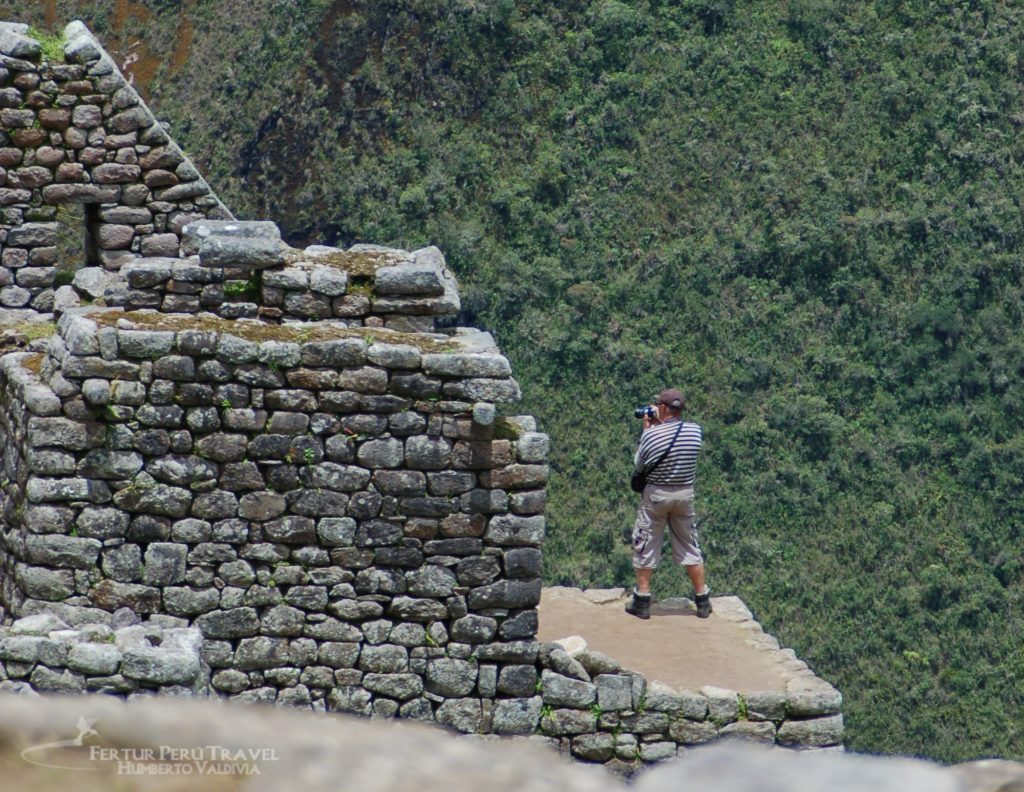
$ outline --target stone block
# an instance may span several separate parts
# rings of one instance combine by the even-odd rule
[[[538,645],[535,641],[507,641],[480,645],[474,649],[473,656],[482,662],[490,661],[495,662],[525,664],[533,663],[537,659]]]
[[[422,436],[407,437],[405,449],[406,464],[411,468],[419,470],[442,470],[449,465],[452,446],[451,442],[445,438]]]
[[[588,707],[595,703],[597,696],[597,686],[592,683],[570,678],[546,669],[541,674],[542,697],[545,704],[553,706]]]
[[[456,568],[456,573],[459,584],[465,586],[479,586],[486,585],[494,581],[501,574],[501,567],[497,560],[490,556],[474,558],[466,558],[459,562]]]
[[[138,613],[158,613],[161,609],[161,601],[160,590],[156,588],[133,583],[110,580],[103,580],[91,588],[88,595],[91,602],[104,610],[113,611],[126,607]]]
[[[707,721],[696,721],[680,718],[671,722],[669,726],[669,736],[678,743],[685,745],[694,745],[708,742],[717,738],[719,730],[714,723]]]
[[[534,696],[527,698],[499,699],[495,701],[492,718],[492,730],[495,734],[506,735],[527,735],[535,733],[538,727],[543,706],[540,696]]]
[[[670,720],[666,713],[644,711],[620,716],[619,721],[623,730],[641,735],[664,734],[669,730]]]
[[[289,665],[289,646],[287,638],[261,637],[243,638],[239,643],[234,658],[234,666],[240,670],[255,670],[279,667]]]
[[[238,638],[255,635],[259,631],[260,623],[259,618],[255,610],[249,607],[240,607],[227,610],[208,613],[197,618],[195,623],[205,636],[211,638]]]
[[[490,544],[502,546],[537,546],[542,542],[545,532],[545,518],[541,515],[529,517],[503,514],[492,517],[489,522],[484,538]]]
[[[594,680],[597,690],[597,701],[602,711],[608,712],[628,710],[632,710],[632,681],[631,677],[615,674],[599,674]]]
[[[447,618],[448,610],[444,604],[430,599],[422,599],[403,596],[393,598],[388,612],[397,619],[418,622],[428,622]]]
[[[540,730],[545,734],[553,736],[563,736],[592,733],[596,732],[597,722],[596,716],[588,710],[568,709],[555,709],[543,715],[540,720]]]
[[[65,418],[47,417],[33,417],[29,419],[28,442],[31,447],[56,447],[76,451],[81,451],[101,446],[105,438],[105,427],[98,423],[73,421]]]
[[[449,377],[492,378],[511,377],[511,369],[507,359],[503,356],[498,354],[452,354],[439,353],[422,355],[422,366],[424,373]]]
[[[735,721],[739,715],[739,700],[736,692],[711,686],[701,688],[700,693],[708,700],[708,717],[720,725]]]
[[[101,546],[101,542],[95,539],[69,536],[58,534],[49,534],[45,535],[31,535],[25,538],[26,558],[30,563],[87,570],[95,567]]]
[[[191,617],[216,610],[219,606],[220,594],[218,590],[213,588],[199,589],[184,587],[168,587],[163,590],[163,600],[166,611],[172,615],[183,617]]]
[[[720,738],[737,739],[771,745],[775,744],[776,730],[774,724],[770,722],[739,721],[725,725],[719,733]]]
[[[779,744],[793,747],[808,748],[817,748],[841,744],[844,732],[844,722],[841,714],[823,717],[804,719],[792,719],[784,721],[778,728],[777,740]]]
[[[426,684],[426,689],[430,692],[450,698],[457,698],[467,696],[476,685],[477,677],[477,664],[468,661],[449,658],[438,658],[427,661]]]
[[[750,693],[745,696],[748,719],[752,721],[780,721],[785,717],[787,697],[783,691],[768,690]]]
[[[539,579],[529,581],[511,580],[500,580],[494,583],[472,589],[469,594],[468,601],[469,607],[474,610],[478,610],[490,608],[520,608],[536,606],[540,602],[541,583]]]
[[[374,289],[377,294],[386,295],[404,295],[431,296],[444,294],[445,286],[442,271],[431,263],[409,263],[396,266],[378,268],[375,273]]]
[[[79,514],[76,520],[75,525],[80,537],[101,540],[123,537],[128,529],[129,517],[119,510],[110,508],[86,507]]]
[[[183,544],[157,542],[149,544],[145,556],[145,567],[143,577],[143,582],[150,585],[159,586],[167,586],[182,582],[185,577],[188,546]]]
[[[348,712],[369,717],[372,710],[373,695],[362,687],[347,685],[334,688],[328,695],[328,708],[332,711]]]
[[[41,646],[45,643],[46,639],[41,636],[18,635],[0,638],[0,659],[9,662],[30,665],[35,664],[39,659]]]
[[[319,612],[324,610],[328,603],[328,594],[325,586],[300,585],[291,586],[285,596],[285,601],[294,606],[306,611]]]
[[[29,678],[29,682],[33,690],[40,693],[79,694],[85,691],[85,677],[66,669],[61,672],[55,671],[41,665],[36,667]]]
[[[572,755],[587,761],[604,762],[612,758],[615,752],[615,736],[609,733],[582,734],[572,738],[571,751]]]
[[[407,673],[380,673],[373,672],[363,675],[362,684],[366,690],[401,701],[410,699],[423,694],[423,678],[417,674]]]
[[[143,457],[139,454],[132,451],[120,451],[104,449],[93,449],[86,454],[78,464],[77,469],[79,474],[88,478],[111,479],[117,480],[132,479],[143,467]]]
[[[499,674],[496,687],[499,692],[516,697],[528,697],[534,695],[537,690],[537,671],[535,665],[515,664],[502,666]]]
[[[539,577],[542,571],[543,559],[541,550],[533,548],[515,548],[504,552],[502,556],[506,577],[514,579],[525,578],[529,579]]]
[[[452,640],[472,644],[485,643],[492,640],[496,635],[498,627],[497,620],[484,616],[469,614],[454,621],[451,626],[451,634]]]
[[[435,713],[435,722],[466,734],[480,733],[483,729],[483,713],[480,699],[472,698],[452,698],[444,701],[437,709]]]
[[[284,263],[287,246],[279,240],[271,238],[231,236],[220,235],[204,237],[199,245],[198,252],[202,266],[220,269],[225,267],[246,270],[261,270],[278,266]],[[161,200],[170,200],[171,191],[179,191],[183,184],[163,192]]]
[[[793,678],[786,685],[787,712],[790,716],[805,717],[836,714],[840,711],[842,703],[842,694],[828,683],[817,677],[810,676]]]
[[[117,645],[102,643],[78,643],[71,646],[68,653],[68,667],[72,670],[91,676],[108,676],[117,673],[122,659],[122,651]]]
[[[531,489],[542,487],[546,484],[550,468],[546,465],[520,464],[510,464],[502,468],[484,471],[481,475],[481,484],[485,487],[498,488],[508,490]]]
[[[360,643],[355,643],[330,641],[321,644],[318,654],[318,663],[333,668],[354,668],[358,660],[360,652]]]
[[[136,484],[118,491],[114,496],[114,504],[119,508],[132,512],[139,512],[177,518],[186,516],[192,503],[192,495],[188,490],[159,484],[147,485]]]
[[[474,402],[483,401],[505,403],[518,401],[521,397],[521,391],[515,379],[465,379],[446,382],[442,389],[443,395],[449,398]]]
[[[285,636],[296,637],[302,635],[305,622],[305,613],[301,610],[281,603],[267,609],[262,616],[260,630],[263,634],[273,636]]]
[[[302,516],[288,516],[264,523],[263,528],[265,538],[272,542],[278,542],[286,544],[308,544],[316,542],[316,521],[308,517]]]
[[[471,491],[476,485],[476,477],[473,472],[444,470],[436,472],[428,472],[426,476],[428,484],[428,489],[431,495],[440,496],[448,496],[459,495]]]

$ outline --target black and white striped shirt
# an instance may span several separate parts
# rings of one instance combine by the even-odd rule
[[[697,459],[702,447],[702,427],[698,424],[684,421],[670,452],[654,469],[647,479],[648,483],[675,486],[694,486]],[[643,432],[635,457],[635,465],[637,470],[648,468],[668,449],[679,426],[679,419],[670,419],[666,422],[652,427]]]

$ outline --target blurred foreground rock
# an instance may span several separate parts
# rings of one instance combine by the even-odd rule
[[[232,790],[426,790],[502,792],[508,790],[619,792],[628,788],[606,769],[565,760],[544,746],[525,740],[461,738],[422,724],[379,721],[216,702],[210,700],[138,699],[128,702],[106,697],[21,697],[0,694],[0,789],[54,790]],[[779,750],[732,742],[688,751],[677,760],[657,766],[636,779],[635,792],[673,792],[682,789],[722,792],[1005,792],[1021,788],[1021,764],[1009,762],[977,762],[950,769],[918,760]]]

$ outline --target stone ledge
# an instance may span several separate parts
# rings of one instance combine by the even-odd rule
[[[0,628],[0,692],[39,693],[71,693],[98,692],[126,696],[155,690],[172,695],[204,695],[208,693],[210,672],[201,656],[202,635],[198,629],[188,627],[185,620],[164,616],[155,617],[149,622],[139,622],[131,611],[123,610],[113,615],[113,621],[124,625],[116,628],[104,623],[85,623],[74,628],[51,612],[20,618],[8,627]]]

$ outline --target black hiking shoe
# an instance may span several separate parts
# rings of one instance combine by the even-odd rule
[[[695,595],[696,614],[700,618],[708,618],[712,613],[712,606],[710,600],[710,591],[702,595]]]
[[[625,611],[630,614],[642,619],[650,619],[651,594],[642,595],[634,588],[632,595],[632,599],[625,605]]]

